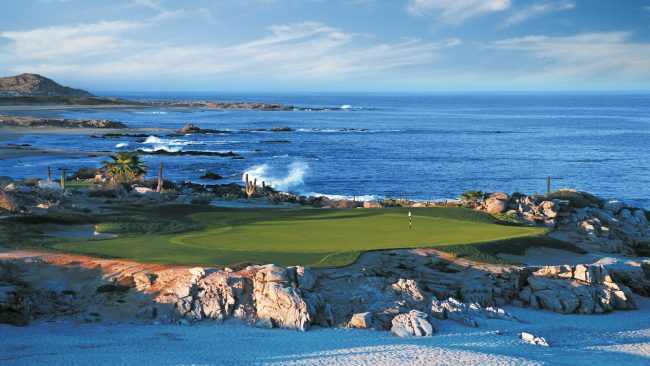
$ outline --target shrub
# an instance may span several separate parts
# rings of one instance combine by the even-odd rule
[[[25,179],[24,179],[23,183],[28,186],[36,186],[40,180],[40,178],[27,178]]]
[[[169,200],[176,200],[179,196],[179,192],[175,189],[162,189],[164,190],[160,193]]]
[[[39,202],[45,204],[49,206],[56,206],[65,200],[64,192],[60,190],[52,189],[44,188],[46,189],[40,189],[36,190],[36,195]]]
[[[598,206],[602,204],[604,200],[586,192],[582,192],[574,190],[566,189],[556,191],[547,194],[543,197],[548,200],[553,199],[568,200],[573,207],[580,207],[578,208],[587,207],[592,205],[596,205]]]
[[[194,195],[191,200],[191,204],[209,205],[212,201],[213,197],[209,194],[204,193],[200,193],[195,195]]]
[[[158,184],[158,179],[156,178],[150,178],[143,183],[143,186],[145,186],[152,189],[156,189]],[[169,190],[174,189],[176,188],[175,184],[172,181],[164,179],[162,188],[165,189]]]
[[[9,212],[16,212],[20,210],[19,206],[16,202],[14,198],[10,193],[6,192],[0,192],[0,209],[3,209]]]
[[[71,177],[71,179],[82,180],[89,179],[93,179],[99,174],[101,174],[101,170],[96,168],[84,167],[82,167],[77,170]]]
[[[115,189],[98,189],[96,190],[91,190],[89,193],[89,197],[97,197],[116,198],[118,195],[118,191]]]

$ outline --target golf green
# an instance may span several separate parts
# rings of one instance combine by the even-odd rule
[[[52,245],[57,249],[69,252],[115,257],[149,263],[197,265],[231,265],[243,262],[274,263],[280,265],[308,265],[314,267],[334,267],[353,263],[362,251],[385,249],[426,247],[485,242],[542,234],[546,231],[541,228],[507,225],[501,224],[491,216],[466,209],[454,208],[385,208],[381,209],[340,209],[336,210],[312,209],[208,209],[204,212],[185,212],[185,220],[197,223],[199,229],[166,235],[159,235],[119,233],[117,238],[101,240],[74,240]],[[413,214],[413,226],[409,229],[408,211]]]

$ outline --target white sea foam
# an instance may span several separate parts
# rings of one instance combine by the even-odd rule
[[[346,104],[341,106],[340,105],[340,109],[345,110],[349,110],[353,108],[351,105]]]
[[[268,164],[263,164],[252,167],[244,172],[244,176],[248,174],[250,180],[257,179],[258,182],[265,181],[265,183],[277,190],[285,191],[296,190],[304,185],[303,177],[305,176],[309,169],[308,164],[300,161],[296,161],[283,168],[279,168]]]
[[[164,115],[168,114],[167,112],[163,111],[139,111],[137,112],[133,112],[136,114],[149,114],[160,115]]]
[[[115,148],[122,148],[130,146],[128,145],[130,144],[123,142],[125,143],[119,143],[115,145]]]
[[[146,152],[154,152],[158,150],[164,150],[170,152],[177,152],[182,150],[183,149],[179,146],[173,146],[161,144],[157,144],[150,148],[140,148],[139,150]]]

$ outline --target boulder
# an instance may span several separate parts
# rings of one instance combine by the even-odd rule
[[[503,213],[506,210],[507,206],[507,202],[496,199],[489,198],[485,203],[487,212],[493,214]]]
[[[255,275],[253,296],[256,306],[258,319],[268,321],[276,327],[295,329],[306,331],[309,327],[311,320],[308,307],[299,288],[291,286],[291,284],[284,268],[273,265],[263,267]]]
[[[309,291],[312,290],[316,283],[316,279],[310,269],[306,267],[298,266],[296,269],[296,273],[297,281],[300,287],[301,288]]]
[[[545,266],[533,273],[527,279],[527,285],[520,291],[518,296],[521,301],[534,308],[541,308],[564,314],[576,313],[583,314],[589,314],[607,312],[614,310],[636,309],[636,303],[630,289],[624,285],[614,281],[605,267],[595,264],[593,265],[561,266]]]
[[[597,213],[597,218],[608,226],[611,226],[616,227],[620,226],[620,221],[610,212],[612,211],[602,210],[598,210]]]
[[[514,316],[507,312],[503,309],[495,307],[483,307],[476,303],[463,303],[453,298],[442,301],[433,299],[429,312],[432,317],[440,319],[447,319],[455,321],[470,327],[478,327],[479,325],[477,318],[508,320],[517,320]]]
[[[401,337],[410,337],[414,336],[417,337],[430,336],[433,334],[434,330],[431,324],[429,323],[427,314],[417,310],[412,310],[405,314],[400,314],[394,317],[391,322],[392,324],[391,330],[392,334]]]
[[[633,212],[633,216],[638,220],[640,225],[645,226],[646,226],[650,225],[650,223],[647,218],[646,213],[643,209],[638,209]]]
[[[614,214],[618,214],[621,210],[627,207],[627,206],[624,202],[616,200],[609,200],[603,204],[602,208],[606,210],[612,211]]]
[[[395,295],[399,296],[401,300],[406,301],[410,307],[417,308],[421,308],[424,304],[425,296],[422,290],[416,281],[409,279],[399,279],[397,282],[391,285],[391,288]]]
[[[547,347],[549,346],[547,342],[543,337],[539,337],[527,332],[523,332],[519,334],[519,337],[523,342],[534,345],[538,345]]]
[[[349,324],[351,327],[356,328],[367,329],[372,328],[373,325],[372,320],[372,316],[370,312],[366,312],[362,313],[359,313],[353,314]]]
[[[552,201],[543,201],[539,206],[539,208],[544,215],[549,218],[555,218],[558,216],[559,210],[559,205]]]
[[[381,208],[381,204],[379,202],[371,201],[366,201],[363,203],[363,207],[366,208]]]

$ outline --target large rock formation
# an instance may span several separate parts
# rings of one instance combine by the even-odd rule
[[[391,332],[395,335],[401,337],[409,337],[413,336],[418,337],[431,336],[434,332],[433,326],[429,323],[427,314],[417,310],[412,310],[405,314],[399,314],[392,319],[392,323]]]
[[[331,308],[319,293],[312,290],[316,285],[316,278],[307,267],[250,266],[239,272],[225,271],[208,268],[163,267],[133,263],[65,256],[63,260],[56,256],[56,264],[48,258],[0,259],[0,322],[19,324],[37,316],[75,316],[91,321],[113,317],[122,320],[137,319],[184,323],[202,320],[212,320],[221,321],[233,318],[272,327],[306,330],[313,324],[328,326],[333,324]]]
[[[94,95],[86,91],[63,86],[50,79],[37,74],[24,73],[20,75],[0,78],[0,96],[18,96],[41,97],[58,96],[69,97],[93,97]]]
[[[603,265],[578,265],[574,266],[564,265],[562,266],[546,266],[532,273],[527,279],[527,285],[519,292],[519,297],[525,304],[534,308],[540,308],[566,314],[575,313],[588,314],[609,312],[616,309],[621,310],[636,309],[636,303],[630,289],[626,286],[615,281]]]

